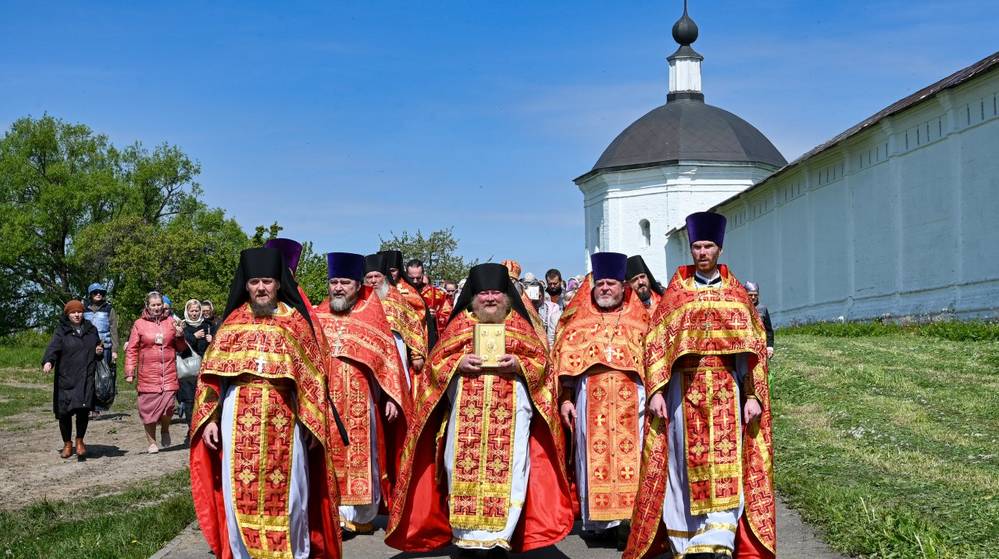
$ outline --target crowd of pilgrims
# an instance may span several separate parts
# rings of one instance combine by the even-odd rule
[[[392,250],[366,255],[338,252],[328,253],[328,298],[312,303],[294,280],[302,245],[285,238],[242,252],[224,311],[216,317],[212,305],[188,300],[182,321],[164,312],[164,296],[151,292],[126,346],[125,380],[138,381],[139,410],[152,454],[157,451],[156,425],[165,446],[176,397],[189,424],[191,488],[202,533],[218,557],[342,557],[342,539],[374,533],[376,516],[385,515],[385,543],[404,552],[430,552],[453,544],[461,557],[499,557],[557,544],[581,521],[581,537],[618,547],[626,558],[773,557],[776,543],[771,428],[767,364],[773,344],[768,315],[758,312],[755,285],[744,286],[718,258],[724,245],[725,217],[701,211],[686,218],[693,264],[679,267],[666,285],[658,283],[641,257],[603,251],[591,255],[591,274],[565,282],[557,270],[548,270],[543,281],[526,277],[514,260],[476,265],[462,281],[431,285],[420,263]],[[94,314],[93,291],[88,312],[81,303],[69,306],[44,360],[48,369],[73,359],[89,363],[112,358],[101,352],[103,334],[90,322],[111,322]],[[65,442],[64,457],[71,456],[70,419],[93,387],[60,396],[58,381],[54,404]],[[196,357],[194,374],[181,382],[169,367],[186,357]],[[86,413],[77,413],[77,454],[82,456]]]

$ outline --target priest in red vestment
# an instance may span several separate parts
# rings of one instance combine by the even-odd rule
[[[387,530],[386,542],[399,550],[421,552],[441,548],[452,542],[462,549],[462,556],[504,556],[506,550],[520,552],[555,544],[569,533],[574,522],[564,459],[564,442],[557,412],[557,380],[547,371],[547,351],[535,332],[503,265],[484,264],[473,267],[440,342],[431,354],[427,379],[418,395]],[[495,365],[483,366],[483,357],[475,352],[478,325],[480,336],[490,329],[495,336],[497,325],[504,338]]]
[[[385,315],[396,340],[396,346],[403,364],[408,386],[411,394],[415,394],[413,388],[418,380],[428,354],[425,324],[414,309],[402,296],[391,282],[391,272],[389,268],[389,259],[383,252],[365,256],[365,284],[372,288],[381,301]]]
[[[411,398],[395,342],[380,301],[372,288],[363,285],[365,262],[364,255],[336,252],[327,254],[329,297],[316,308],[331,356],[329,391],[335,407],[343,411],[350,444],[345,447],[335,438],[330,444],[340,489],[340,523],[347,532],[358,534],[373,533],[373,523],[381,504],[388,504],[398,468],[398,456],[388,451],[401,450],[406,432],[406,417],[411,415]]]
[[[648,328],[648,313],[635,293],[625,281],[627,255],[602,251],[591,256],[592,274],[587,276],[560,319],[557,338],[552,353],[555,370],[561,381],[560,413],[573,438],[575,473],[584,537],[613,539],[620,550],[624,549],[638,485],[638,475],[641,464],[641,442],[647,395],[644,386],[644,338]]]
[[[644,307],[647,309],[650,316],[654,311],[661,297],[665,290],[657,281],[641,255],[635,255],[628,258],[627,263],[626,278],[631,288],[638,296]]]
[[[386,279],[395,287],[405,301],[406,300],[419,316],[424,325],[427,341],[427,347],[432,348],[437,338],[437,331],[436,324],[420,292],[419,288],[413,285],[403,266],[403,256],[401,251],[392,249],[378,252],[385,258],[390,274]]]
[[[215,556],[222,558],[274,557],[272,558],[341,557],[337,483],[328,445],[329,433],[336,417],[327,397],[327,358],[315,331],[320,327],[311,320],[292,277],[278,250],[269,248],[243,250],[220,328],[204,357],[196,391],[191,440],[190,470],[193,499],[201,529]]]
[[[694,264],[677,269],[653,315],[645,352],[645,376],[650,395],[649,414],[641,478],[625,559],[650,558],[665,553],[688,559],[774,558],[776,546],[773,477],[772,427],[764,328],[744,288],[727,267],[717,263],[723,245],[725,218],[719,214],[700,212],[687,217],[687,228]]]

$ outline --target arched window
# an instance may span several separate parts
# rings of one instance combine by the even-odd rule
[[[645,246],[647,247],[651,245],[651,226],[649,220],[645,219],[641,219],[639,223],[641,233],[644,239]]]

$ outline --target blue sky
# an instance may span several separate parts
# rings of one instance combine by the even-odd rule
[[[669,30],[681,11],[681,1],[637,2],[379,2],[357,2],[4,3],[0,10],[0,127],[22,116],[49,114],[107,133],[115,143],[176,144],[202,164],[201,182],[208,204],[223,207],[247,229],[277,220],[291,238],[314,241],[320,250],[372,251],[392,231],[454,227],[463,256],[482,259],[516,258],[535,275],[554,265],[571,274],[583,271],[583,198],[571,180],[589,170],[610,141],[631,122],[666,100],[667,57],[675,48]],[[690,12],[702,31],[695,47],[704,56],[703,81],[706,101],[736,113],[763,131],[790,160],[898,99],[996,51],[999,1],[704,1],[692,0]]]

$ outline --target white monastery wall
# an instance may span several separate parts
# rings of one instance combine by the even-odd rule
[[[768,306],[776,325],[827,320],[948,313],[963,317],[997,317],[999,303],[999,70],[993,70],[934,96],[786,169],[715,208],[729,219],[723,261],[729,263],[739,280],[760,282],[762,302]],[[690,261],[685,228],[668,235],[666,258],[670,271]],[[691,211],[711,207],[704,203]]]

